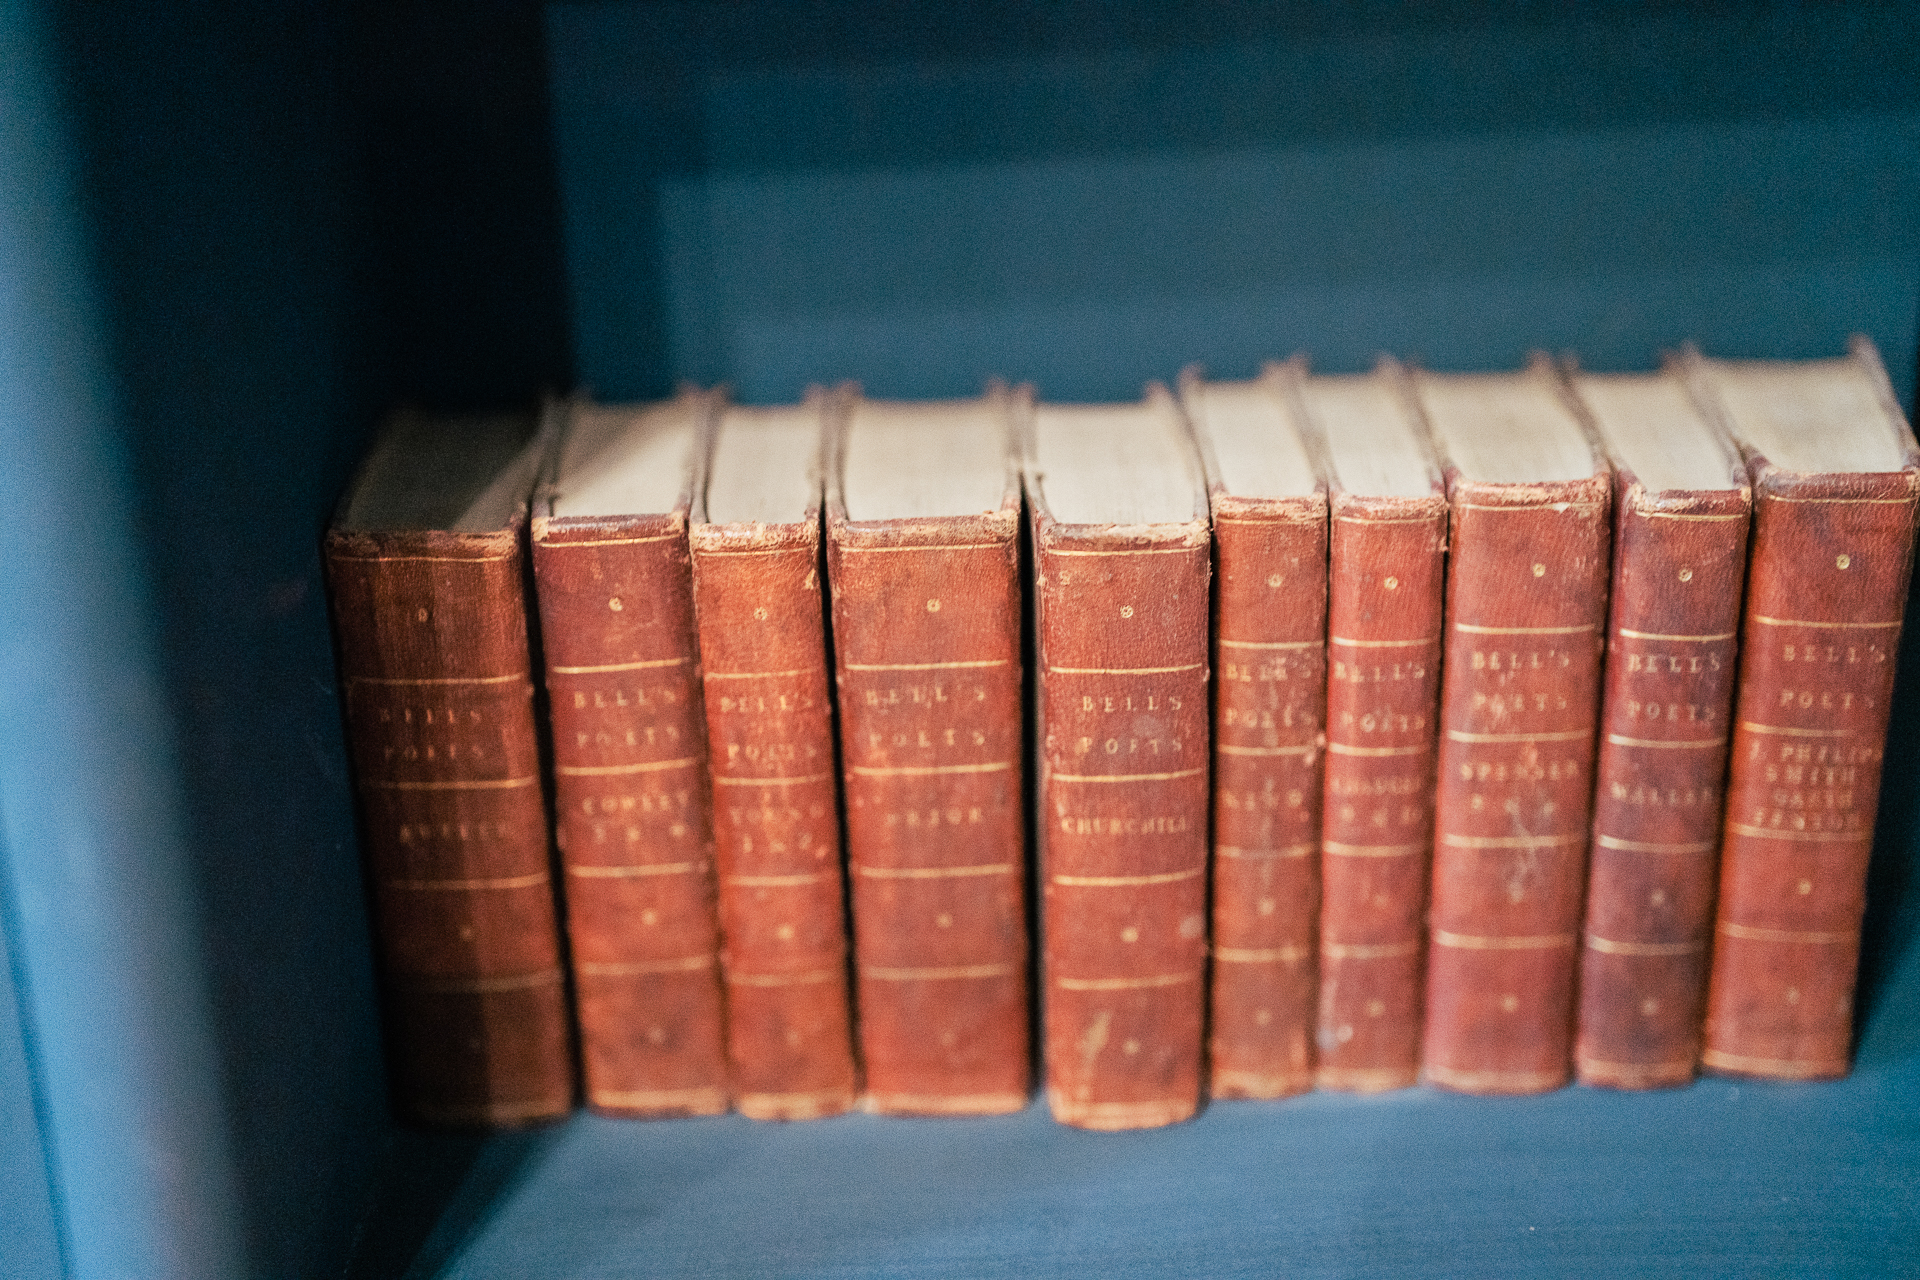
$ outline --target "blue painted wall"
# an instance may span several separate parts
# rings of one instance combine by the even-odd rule
[[[1362,369],[1383,349],[1446,369],[1512,366],[1532,347],[1578,352],[1591,368],[1641,368],[1687,337],[1718,354],[1789,357],[1840,353],[1852,329],[1875,336],[1909,399],[1920,288],[1920,77],[1910,9],[1740,11],[1619,5],[1486,12],[1469,6],[999,5],[959,14],[849,5],[567,4],[552,9],[553,78],[577,351],[582,379],[605,396],[655,395],[678,379],[731,382],[747,400],[793,399],[808,382],[858,378],[879,395],[968,395],[990,374],[1033,380],[1058,399],[1124,397],[1196,360],[1220,376],[1250,376],[1263,358],[1305,350],[1328,370]]]
[[[179,796],[179,753],[157,660],[157,621],[139,531],[138,499],[128,469],[125,411],[80,183],[77,140],[64,106],[54,33],[41,14],[14,3],[3,9],[5,125],[0,131],[0,500],[0,663],[0,812],[4,817],[10,955],[31,1039],[46,1180],[56,1190],[68,1270],[75,1276],[237,1275],[241,1257],[200,923]]]
[[[45,1096],[37,1075],[33,1041],[19,1001],[19,958],[8,947],[0,971],[0,1273],[21,1280],[50,1280],[63,1274],[59,1215],[45,1119]],[[9,901],[0,900],[0,941],[11,942],[18,933]],[[11,886],[0,882],[0,897]]]
[[[334,502],[381,412],[393,402],[523,404],[570,379],[536,4],[7,3],[0,42],[0,496],[9,514],[0,524],[0,785],[7,929],[21,1019],[0,1018],[6,1246],[0,1273],[34,1275],[30,1244],[64,1242],[64,1270],[74,1276],[337,1275],[355,1246],[397,1135],[387,1107],[367,926],[317,547]],[[16,1066],[36,1087],[12,1091]]]

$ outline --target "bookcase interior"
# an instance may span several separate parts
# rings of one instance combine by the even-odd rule
[[[848,377],[877,397],[969,396],[996,373],[1058,399],[1128,399],[1195,360],[1225,378],[1302,349],[1325,371],[1363,370],[1381,349],[1443,369],[1513,367],[1539,346],[1604,370],[1645,368],[1682,339],[1729,357],[1834,356],[1854,330],[1874,338],[1911,413],[1920,297],[1920,17],[1911,4],[1768,12],[1712,4],[1499,13],[1473,4],[854,4],[327,5],[272,14],[228,1],[196,9],[25,4],[6,10],[0,142],[0,415],[12,421],[0,481],[16,512],[0,568],[13,691],[0,704],[6,975],[0,1016],[0,1270],[9,1274],[384,1275],[1415,1273],[1434,1270],[1883,1272],[1919,1264],[1920,896],[1911,875],[1920,797],[1920,646],[1904,645],[1870,890],[1854,1076],[1829,1086],[1711,1082],[1649,1096],[1571,1089],[1533,1100],[1473,1100],[1428,1091],[1221,1105],[1169,1131],[1099,1136],[1054,1127],[1039,1106],[1001,1120],[617,1123],[583,1115],[548,1131],[480,1137],[401,1131],[386,1113],[375,998],[318,556],[319,534],[377,415],[392,402],[493,406],[576,384],[607,400],[665,395],[687,378],[766,404]]]

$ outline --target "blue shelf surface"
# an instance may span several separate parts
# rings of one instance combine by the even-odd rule
[[[407,1276],[612,1279],[657,1276],[1443,1275],[1893,1275],[1920,1269],[1920,966],[1910,965],[1873,1015],[1854,1074],[1842,1082],[1786,1086],[1710,1078],[1683,1090],[1628,1094],[1573,1088],[1529,1099],[1476,1099],[1420,1088],[1367,1098],[1317,1094],[1277,1103],[1215,1103],[1193,1122],[1157,1131],[1096,1135],[1054,1125],[1039,1102],[1014,1117],[921,1121],[858,1115],[789,1126],[722,1118],[637,1124],[584,1115],[550,1131],[499,1136],[483,1144],[407,1269]],[[443,1152],[458,1138],[425,1141]]]

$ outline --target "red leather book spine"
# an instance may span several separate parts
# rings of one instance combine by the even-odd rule
[[[525,610],[523,522],[496,534],[332,532],[327,539],[326,558],[383,985],[395,1101],[402,1113],[426,1123],[461,1126],[516,1124],[562,1115],[573,1103],[573,1065],[538,754]]]
[[[829,558],[847,818],[860,1036],[869,1107],[878,1112],[916,1114],[1004,1113],[1023,1108],[1029,1091],[1018,521],[1017,498],[994,516],[852,524],[836,513],[829,521]]]
[[[736,1108],[757,1119],[804,1119],[843,1112],[855,1102],[857,1085],[849,1003],[844,895],[817,516],[809,524],[693,525],[694,598],[702,659],[728,1017],[727,1037]]]
[[[1320,893],[1318,860],[1326,694],[1327,502],[1321,492],[1301,499],[1247,500],[1215,495],[1212,504],[1215,548],[1213,965],[1209,1027],[1210,1091],[1221,1098],[1276,1098],[1309,1090],[1314,1080],[1313,1037],[1318,988],[1315,959]]]
[[[1210,793],[1207,689],[1209,540],[1206,522],[1132,530],[1060,525],[1036,509],[1034,532],[1040,715],[1039,819],[1043,908],[1044,1029],[1048,1096],[1053,1115],[1064,1123],[1095,1129],[1127,1129],[1174,1123],[1192,1115],[1199,1104],[1207,940],[1207,816]]]
[[[1370,499],[1335,493],[1331,528],[1327,732],[1324,803],[1317,1083],[1324,1088],[1369,1092],[1408,1086],[1417,1079],[1420,1058],[1428,865],[1431,850],[1448,508],[1444,497]]]
[[[1597,767],[1575,1062],[1582,1084],[1643,1089],[1684,1083],[1694,1076],[1707,974],[1716,867],[1750,502],[1744,490],[1663,495],[1647,494],[1629,473],[1616,476],[1615,535],[1609,637]]]
[[[705,738],[693,617],[685,509],[674,514],[618,521],[535,520],[533,551],[553,734],[554,788],[586,1095],[589,1106],[610,1114],[648,1116],[715,1114],[727,1109],[724,1015],[719,982]]]
[[[1444,663],[1423,1067],[1427,1079],[1444,1087],[1474,1093],[1531,1093],[1560,1087],[1569,1075],[1576,949],[1584,885],[1608,568],[1610,495],[1608,476],[1534,486],[1451,482],[1451,559]]]
[[[1753,546],[1743,636],[1703,1063],[1713,1070],[1780,1079],[1833,1078],[1847,1073],[1859,938],[1897,648],[1912,563],[1919,472],[1822,476],[1781,473],[1760,462],[1754,468]]]

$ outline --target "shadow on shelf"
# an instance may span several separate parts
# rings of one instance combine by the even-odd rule
[[[344,1276],[345,1280],[389,1280],[398,1276],[436,1276],[487,1219],[495,1202],[508,1193],[528,1165],[556,1138],[558,1126],[497,1134],[445,1134],[399,1128],[377,1170],[372,1209],[360,1225]]]

